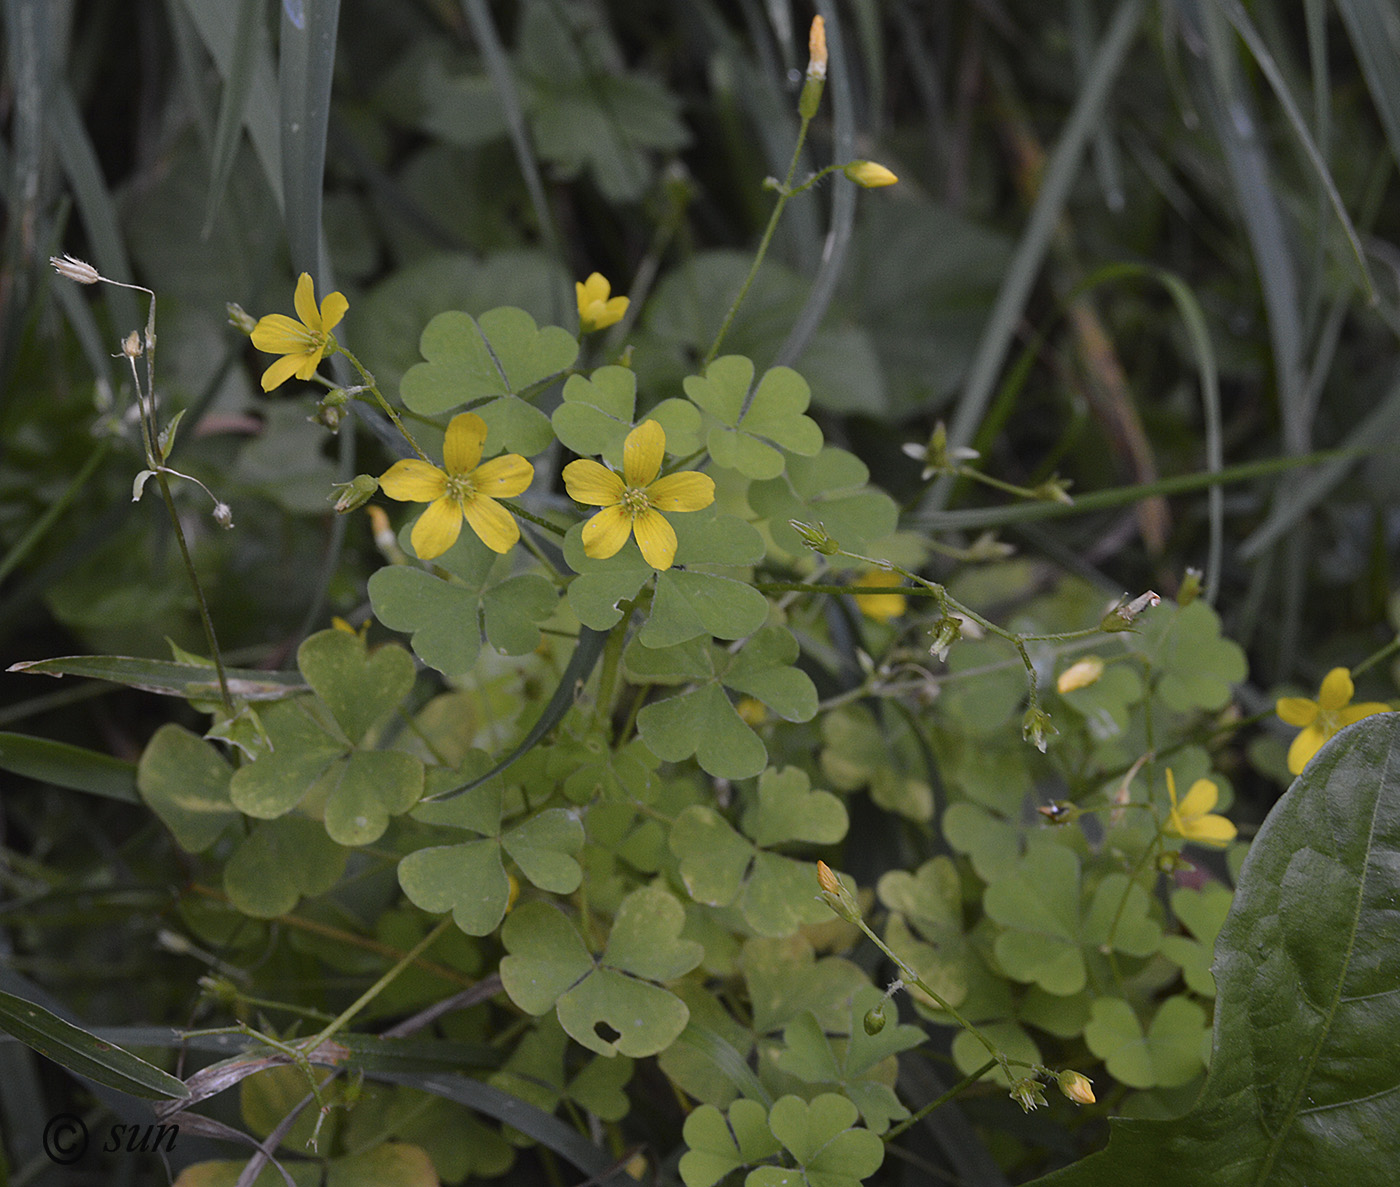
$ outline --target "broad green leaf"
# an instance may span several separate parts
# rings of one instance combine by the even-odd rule
[[[1091,1004],[1091,1017],[1084,1030],[1085,1041],[1092,1052],[1104,1060],[1108,1072],[1120,1082],[1135,1089],[1180,1087],[1196,1078],[1204,1068],[1208,1045],[1209,1025],[1203,1007],[1184,997],[1172,996],[1163,1003],[1145,1032],[1131,1005],[1120,998],[1100,997]]]
[[[117,656],[70,656],[11,664],[7,671],[56,676],[76,676],[119,683],[145,691],[192,700],[218,700],[221,694],[212,666]],[[300,674],[234,668],[225,670],[231,695],[242,700],[278,700],[308,688]]]
[[[452,845],[420,848],[404,857],[398,865],[398,881],[410,901],[423,910],[436,914],[450,911],[457,926],[467,935],[484,936],[493,932],[505,916],[510,890],[508,878],[501,861],[499,845],[493,840],[484,839]]]
[[[765,552],[764,541],[759,531],[746,521],[734,515],[718,513],[712,508],[700,512],[678,515],[671,520],[678,539],[677,559],[688,566],[702,565],[733,568],[746,568],[763,559]]]
[[[799,653],[797,641],[787,628],[773,624],[756,633],[746,642],[721,676],[722,683],[731,689],[755,697],[786,721],[800,722],[811,720],[818,710],[816,689],[810,677],[794,665]]]
[[[656,648],[671,646],[701,636],[735,640],[749,635],[762,626],[768,615],[768,600],[750,585],[730,578],[703,573],[673,569],[658,573],[650,617],[638,636],[643,645]]]
[[[1368,717],[1342,731],[1314,758],[1261,826],[1240,871],[1233,905],[1216,941],[1214,1047],[1204,1088],[1191,1111],[1173,1120],[1113,1120],[1108,1149],[1037,1181],[1043,1187],[1113,1187],[1129,1181],[1243,1187],[1266,1183],[1367,1183],[1376,1181],[1376,1153],[1393,1145],[1400,1094],[1400,1001],[1395,993],[1393,907],[1400,895],[1400,713]]]
[[[1205,601],[1198,599],[1172,612],[1163,606],[1151,611],[1144,624],[1142,644],[1160,674],[1156,691],[1168,708],[1181,712],[1196,710],[1216,711],[1224,707],[1230,698],[1231,686],[1244,680],[1248,670],[1243,650],[1238,644],[1222,636],[1219,616]]]
[[[758,775],[767,764],[767,750],[763,743],[744,722],[717,683],[708,683],[697,689],[646,705],[638,715],[637,728],[647,747],[663,761],[679,762],[694,755],[703,769],[718,778],[741,779]]]
[[[690,376],[683,382],[687,394],[706,415],[707,446],[717,466],[737,470],[752,479],[776,479],[785,469],[784,450],[808,456],[815,455],[822,447],[822,434],[816,423],[803,414],[810,401],[810,389],[799,374],[788,367],[776,367],[765,373],[757,388],[751,392],[755,365],[746,357],[731,354],[711,361],[703,377]]]
[[[299,816],[287,816],[259,822],[238,846],[223,869],[223,888],[238,911],[256,918],[272,918],[290,911],[302,897],[321,894],[335,884],[345,867],[347,851],[329,839],[322,824]]]
[[[557,1004],[559,1023],[582,1046],[605,1055],[619,1054],[637,1058],[653,1055],[669,1046],[685,1027],[689,1017],[688,1009],[678,997],[656,984],[627,976],[604,966],[596,970],[581,983],[561,996]]]
[[[679,938],[685,922],[685,911],[674,897],[659,888],[643,887],[633,892],[623,903],[614,921],[602,959],[604,964],[635,976],[655,981],[674,980],[694,968],[703,957],[703,947],[696,942]]]
[[[432,1160],[423,1148],[403,1142],[389,1140],[371,1149],[338,1157],[329,1162],[326,1173],[326,1187],[437,1187],[440,1181]]]
[[[569,332],[551,325],[540,329],[528,313],[510,306],[489,311],[476,320],[458,310],[440,313],[427,324],[419,341],[424,361],[408,369],[399,387],[405,404],[420,415],[438,416],[470,403],[488,426],[486,445],[487,457],[500,452],[518,452],[531,457],[545,449],[554,437],[547,417],[519,398],[534,385],[567,369],[577,356],[578,342]]]
[[[851,453],[827,445],[813,458],[788,455],[785,474],[766,481],[756,481],[749,487],[748,500],[755,514],[768,520],[768,529],[776,546],[795,555],[807,555],[810,551],[790,524],[792,520],[823,525],[830,536],[848,550],[862,551],[870,544],[891,534],[896,529],[898,510],[888,495],[868,485],[869,469]]]
[[[827,791],[812,791],[806,773],[798,767],[770,768],[761,775],[757,787],[757,801],[743,815],[742,828],[757,846],[769,847],[786,842],[802,842],[825,845],[834,844],[845,838],[848,825],[846,809],[839,799]]]
[[[190,1096],[189,1090],[182,1081],[118,1046],[102,1040],[34,1003],[8,993],[0,992],[0,1028],[38,1052],[74,1073],[126,1094],[154,1100],[181,1100]]]
[[[501,936],[508,953],[501,961],[500,974],[503,986],[512,1000],[529,1014],[540,1015],[552,1008],[559,997],[593,970],[594,962],[575,927],[559,909],[545,902],[533,901],[521,905],[507,917]]]
[[[754,856],[754,846],[738,834],[717,811],[707,805],[692,805],[677,817],[669,833],[669,847],[679,860],[679,874],[687,892],[696,902],[718,907],[729,906],[739,893]]]
[[[597,631],[607,631],[622,618],[621,606],[635,597],[655,571],[644,560],[634,540],[630,539],[618,553],[607,559],[588,558],[584,553],[581,539],[582,523],[571,527],[564,540],[564,559],[578,575],[569,585],[567,595],[569,605],[581,623]]]
[[[311,635],[299,647],[297,655],[298,666],[307,681],[330,710],[352,744],[360,743],[372,727],[395,712],[412,687],[414,678],[413,662],[406,651],[392,644],[380,646],[368,653],[364,639],[357,634],[337,629],[329,629]]]
[[[0,770],[60,787],[133,803],[140,801],[137,792],[138,769],[131,762],[71,744],[0,730]]]
[[[742,1099],[733,1102],[726,1115],[712,1105],[703,1105],[689,1113],[682,1132],[688,1150],[681,1158],[678,1170],[687,1187],[711,1187],[730,1172],[744,1165],[752,1166],[776,1155],[782,1146],[767,1127],[767,1112],[758,1101]]]
[[[849,1002],[853,994],[870,984],[864,972],[850,961],[832,955],[817,959],[810,942],[800,934],[784,938],[763,938],[746,941],[739,961],[753,1011],[752,1029],[759,1034],[776,1033],[805,1010],[811,1010],[823,1028],[835,1034],[850,1025]]]
[[[884,1144],[875,1134],[866,1129],[853,1127],[858,1118],[856,1106],[844,1096],[829,1093],[818,1096],[810,1103],[794,1095],[784,1096],[775,1103],[769,1115],[769,1129],[789,1151],[802,1169],[805,1181],[818,1187],[856,1187],[879,1168],[883,1162]],[[746,1187],[776,1187],[780,1184],[803,1181],[788,1178],[789,1172],[773,1167],[763,1167],[751,1173],[746,1180]]]
[[[383,835],[390,817],[407,811],[422,797],[425,769],[417,758],[399,751],[374,750],[353,752],[337,765],[337,777],[329,788],[324,810],[324,821],[328,836],[338,844],[352,847],[371,844]]]
[[[233,771],[214,746],[179,726],[167,722],[156,731],[142,755],[137,772],[137,784],[144,800],[173,834],[177,842],[186,852],[200,852],[210,847],[239,815],[231,800],[229,786]]]

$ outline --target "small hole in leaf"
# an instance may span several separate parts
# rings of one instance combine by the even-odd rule
[[[594,1030],[595,1034],[604,1041],[609,1043],[613,1043],[621,1037],[621,1032],[617,1030],[606,1022],[601,1020],[595,1023]]]

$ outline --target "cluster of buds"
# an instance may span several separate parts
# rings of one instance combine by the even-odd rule
[[[821,523],[814,525],[791,519],[788,524],[800,535],[805,546],[823,555],[834,555],[840,552],[840,545],[826,531]]]

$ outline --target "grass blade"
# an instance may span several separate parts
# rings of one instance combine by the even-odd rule
[[[281,170],[284,198],[284,220],[294,273],[307,272],[318,282],[318,291],[327,291],[320,243],[324,168],[340,0],[306,0],[301,24],[284,8],[280,34],[278,87],[281,123]]]

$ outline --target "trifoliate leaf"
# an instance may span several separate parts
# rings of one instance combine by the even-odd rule
[[[344,870],[347,851],[329,839],[321,823],[298,816],[284,816],[278,819],[259,822],[237,847],[224,868],[223,887],[236,909],[255,918],[273,918],[291,911],[302,896],[321,894],[335,884]]]
[[[182,727],[167,723],[158,729],[143,752],[137,770],[137,786],[143,799],[172,833],[180,847],[190,853],[200,852],[212,846],[227,826],[240,818],[228,792],[233,770],[214,747]]]

